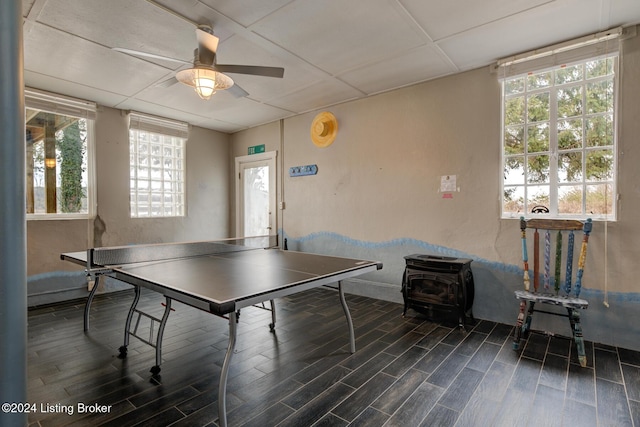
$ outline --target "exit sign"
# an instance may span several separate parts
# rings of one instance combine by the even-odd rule
[[[265,145],[263,144],[260,145],[252,146],[248,148],[248,154],[250,155],[254,154],[263,153],[265,152]]]

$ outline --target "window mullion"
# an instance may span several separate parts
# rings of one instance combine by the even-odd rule
[[[550,89],[550,101],[549,124],[549,165],[550,169],[549,178],[550,191],[549,195],[550,199],[549,204],[550,215],[558,215],[558,119],[557,96],[557,91],[554,77],[554,82]]]

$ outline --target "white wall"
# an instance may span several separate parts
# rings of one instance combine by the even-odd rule
[[[476,285],[475,315],[480,318],[510,323],[515,321],[518,306],[512,291],[521,287],[517,220],[500,220],[500,93],[497,78],[484,68],[329,108],[340,122],[335,144],[321,150],[311,143],[308,129],[317,111],[229,135],[194,127],[187,145],[187,218],[135,220],[128,217],[128,143],[126,117],[117,109],[101,108],[96,124],[98,198],[98,213],[107,228],[103,235],[95,234],[93,221],[29,221],[28,226],[28,250],[30,303],[42,302],[35,295],[74,285],[66,297],[87,294],[77,290],[83,279],[81,270],[58,260],[60,252],[84,249],[97,243],[109,245],[228,237],[235,228],[234,157],[246,155],[248,146],[265,144],[266,151],[278,151],[278,199],[286,202],[286,209],[278,214],[278,228],[289,241],[291,249],[383,260],[385,269],[348,284],[352,292],[400,302],[400,287],[405,255],[426,252],[471,257]],[[591,237],[583,294],[592,304],[582,317],[586,339],[640,350],[640,297],[634,268],[640,256],[640,233],[635,221],[640,207],[640,119],[640,36],[624,41],[621,68],[619,131],[619,221],[608,224],[606,248],[603,223],[596,223]],[[460,191],[447,200],[438,191],[439,176],[456,174]],[[288,177],[288,167],[317,163],[318,175],[294,178]],[[565,335],[569,334],[563,318],[538,327]],[[607,296],[610,309],[601,304]],[[607,271],[604,266],[605,249],[608,261]]]
[[[228,135],[195,127],[191,127],[186,147],[187,194],[186,202],[187,208],[186,217],[153,219],[149,218],[131,219],[129,209],[129,143],[126,117],[118,110],[103,108],[96,123],[97,151],[98,213],[107,226],[102,243],[106,246],[135,243],[154,243],[227,237],[229,228],[228,217]]]
[[[156,219],[145,218],[131,219],[129,213],[129,150],[128,121],[125,113],[116,109],[100,107],[95,125],[97,200],[98,220],[46,220],[28,221],[28,292],[30,305],[46,303],[62,299],[77,298],[87,294],[81,269],[69,263],[60,260],[60,253],[83,250],[95,246],[124,245],[134,243],[154,243],[212,239],[229,237],[229,175],[230,137],[226,134],[196,127],[191,127],[186,147],[187,212],[185,217]]]
[[[384,269],[353,285],[352,291],[398,301],[405,256],[415,252],[435,252],[472,258],[477,291],[474,311],[479,318],[515,323],[518,305],[512,291],[521,287],[521,261],[518,220],[500,220],[499,196],[501,173],[500,90],[496,75],[484,68],[328,108],[338,119],[338,135],[333,145],[322,149],[312,145],[309,134],[310,125],[317,111],[295,117],[232,135],[234,155],[245,155],[248,145],[265,144],[267,150],[279,150],[285,161],[279,177],[284,182],[282,198],[286,203],[279,226],[293,249],[348,255],[367,255],[385,262]],[[608,224],[606,249],[604,245],[604,223],[596,223],[591,237],[583,294],[592,305],[583,316],[585,338],[639,349],[640,297],[634,267],[640,254],[640,234],[635,221],[640,205],[639,147],[640,120],[640,36],[623,42],[621,69],[619,132],[619,213],[617,222]],[[441,175],[456,175],[460,190],[447,200],[438,190]],[[317,163],[318,175],[289,178],[288,167]],[[558,319],[540,327],[568,336],[568,321]],[[609,310],[602,303],[605,297],[609,297]],[[604,268],[605,249],[609,268]]]

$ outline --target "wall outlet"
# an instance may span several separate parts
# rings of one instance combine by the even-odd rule
[[[280,210],[284,210],[285,208],[285,203],[286,202],[283,201],[279,202],[278,206]]]

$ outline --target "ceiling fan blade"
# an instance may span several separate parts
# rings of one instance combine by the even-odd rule
[[[150,58],[157,59],[174,62],[182,64],[190,64],[190,62],[179,59],[148,53],[124,48],[113,47],[112,50],[136,56],[148,57]]]
[[[211,65],[215,62],[215,57],[219,41],[218,37],[214,36],[210,26],[202,25],[196,29],[196,34],[198,42],[198,58],[201,63],[207,65]]]
[[[282,78],[284,74],[284,68],[278,67],[257,66],[243,65],[228,65],[216,64],[214,67],[216,71],[227,73],[232,73],[254,75],[279,78]]]
[[[234,85],[227,89],[226,90],[231,93],[234,97],[239,98],[245,97],[249,95],[246,91],[236,84],[234,84]]]

